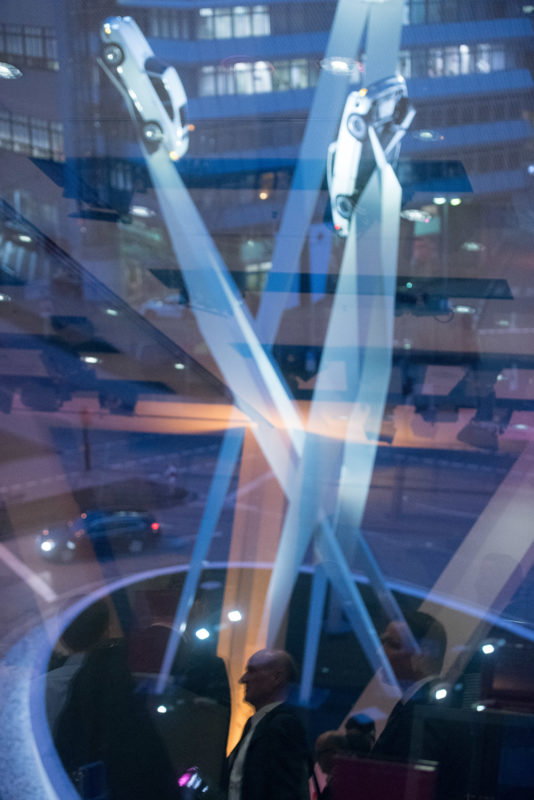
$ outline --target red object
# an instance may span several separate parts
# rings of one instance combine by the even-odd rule
[[[338,757],[330,784],[332,800],[393,800],[433,800],[436,782],[436,765],[430,762],[403,763],[373,759]]]

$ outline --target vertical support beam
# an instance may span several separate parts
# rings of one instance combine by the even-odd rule
[[[299,696],[299,702],[304,705],[308,704],[311,698],[312,689],[323,617],[327,586],[327,579],[322,565],[318,563],[315,569],[312,580],[312,586],[308,617],[301,681]]]
[[[215,529],[243,442],[243,430],[230,430],[225,433],[214,476],[206,502],[206,511],[203,517],[192,554],[190,565],[175,614],[173,625],[156,685],[156,693],[164,692],[182,634],[185,629],[186,621],[194,600],[198,583]]]

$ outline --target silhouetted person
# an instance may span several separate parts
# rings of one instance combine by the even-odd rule
[[[82,797],[91,797],[99,792],[109,800],[171,800],[180,796],[176,776],[164,746],[155,728],[142,695],[136,693],[133,677],[127,667],[124,641],[107,639],[92,649],[72,680],[68,698],[57,720],[55,744],[64,766]]]
[[[72,680],[86,659],[88,654],[107,634],[109,626],[109,610],[106,601],[100,600],[90,606],[82,612],[70,623],[61,636],[61,642],[69,652],[59,667],[50,669],[46,677],[46,701],[47,715],[50,728],[54,732],[58,716],[67,698]]]
[[[405,613],[405,622],[390,622],[381,638],[382,645],[401,688],[403,695],[392,711],[383,730],[372,749],[373,756],[401,761],[409,761],[414,757],[436,762],[438,766],[438,780],[437,797],[446,800],[454,800],[463,796],[469,768],[469,749],[467,732],[458,724],[446,719],[446,708],[450,694],[443,687],[439,677],[447,644],[446,633],[441,623],[428,614],[418,611]],[[412,739],[414,722],[418,708],[433,706],[436,711],[424,722],[424,734],[419,747],[414,752]],[[410,632],[418,647],[412,646]]]
[[[290,682],[296,678],[295,666],[289,654],[280,650],[260,650],[249,658],[246,669],[239,682],[245,686],[244,699],[255,708],[255,713],[246,724],[242,738],[227,760],[228,800],[309,800],[308,781],[310,771],[310,762],[305,731],[296,713],[286,702]]]

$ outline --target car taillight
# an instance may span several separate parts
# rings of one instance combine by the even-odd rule
[[[152,531],[156,532],[159,531],[160,526],[159,523],[155,522],[153,522],[152,524],[151,522],[151,527]]]

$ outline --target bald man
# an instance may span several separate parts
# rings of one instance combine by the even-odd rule
[[[287,652],[279,650],[261,650],[250,657],[240,683],[245,686],[244,699],[255,708],[255,713],[247,723],[241,739],[228,758],[226,780],[229,800],[309,800],[308,779],[310,772],[310,759],[305,731],[296,713],[286,702],[290,684],[296,677],[295,664]]]

